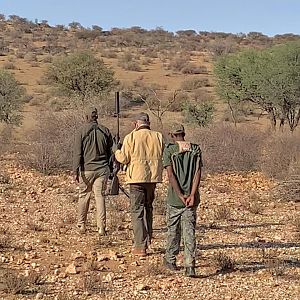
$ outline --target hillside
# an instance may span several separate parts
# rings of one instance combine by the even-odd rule
[[[300,159],[299,132],[269,131],[269,119],[254,107],[246,107],[242,113],[237,127],[233,126],[227,106],[216,96],[213,69],[214,60],[222,55],[248,48],[262,49],[300,39],[298,35],[288,34],[269,37],[257,32],[238,34],[184,30],[173,33],[160,28],[147,30],[137,27],[104,31],[101,27],[83,28],[77,21],[67,25],[49,26],[47,21],[33,22],[14,15],[6,19],[0,14],[0,67],[12,73],[27,91],[26,102],[23,108],[23,121],[20,127],[0,125],[0,300],[42,299],[47,300],[149,299],[266,300],[300,300]],[[204,169],[201,185],[201,203],[197,212],[197,251],[196,264],[197,278],[193,279],[184,277],[183,252],[178,256],[179,272],[172,273],[163,267],[162,260],[165,249],[167,177],[158,185],[154,207],[154,238],[146,258],[137,258],[131,255],[132,235],[129,201],[124,194],[107,197],[108,236],[99,238],[96,231],[95,208],[93,198],[88,216],[87,233],[80,236],[75,225],[78,193],[70,172],[72,146],[74,133],[82,121],[82,109],[69,109],[66,98],[54,91],[45,78],[45,72],[57,57],[80,51],[89,51],[114,70],[121,96],[121,138],[131,130],[131,114],[148,108],[143,103],[131,101],[128,91],[137,86],[156,88],[164,102],[178,90],[182,92],[178,105],[167,111],[161,124],[151,115],[151,128],[162,131],[172,120],[184,121],[181,110],[187,96],[194,103],[214,103],[214,124],[205,128],[194,127],[186,122],[187,138],[200,145],[203,153]],[[107,107],[99,105],[100,121],[111,129],[114,134],[116,130],[116,119],[113,115],[114,95],[112,90]],[[124,173],[120,172],[120,184],[126,189]]]
[[[145,30],[139,27],[124,29],[114,28],[109,31],[103,31],[100,26],[95,26],[91,29],[84,28],[78,23],[74,22],[67,27],[60,25],[52,27],[48,25],[46,21],[34,23],[17,16],[11,16],[6,21],[2,15],[0,22],[0,66],[12,72],[26,89],[28,94],[29,104],[25,107],[25,111],[37,111],[36,107],[61,109],[60,99],[52,95],[43,77],[46,70],[56,56],[78,51],[91,51],[114,70],[116,79],[120,81],[121,85],[119,89],[125,89],[132,85],[137,80],[145,85],[158,84],[167,94],[181,88],[184,83],[192,79],[203,80],[203,86],[197,89],[197,101],[205,101],[208,97],[213,99],[217,108],[216,116],[218,120],[226,119],[227,109],[215,96],[213,92],[214,81],[212,74],[212,60],[219,55],[233,52],[248,47],[262,48],[293,40],[299,40],[299,36],[291,34],[278,35],[272,38],[257,32],[237,35],[228,33],[216,32],[198,32],[191,30],[184,30],[174,33],[158,28],[151,30]],[[30,127],[31,114],[25,114],[24,128]]]

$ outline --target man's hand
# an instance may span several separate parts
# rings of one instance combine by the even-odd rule
[[[186,196],[182,194],[180,195],[179,196],[180,200],[186,205],[187,196]]]
[[[191,196],[188,196],[185,203],[187,207],[191,207],[194,206],[195,198],[195,196],[193,195],[189,195]]]
[[[114,138],[112,149],[112,153],[115,153],[116,151],[121,149],[122,148],[122,144],[119,139],[119,141],[118,141]]]

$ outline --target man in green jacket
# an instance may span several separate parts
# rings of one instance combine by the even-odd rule
[[[169,180],[169,186],[167,198],[167,240],[166,251],[164,259],[164,265],[171,270],[177,270],[176,261],[176,255],[179,253],[181,237],[183,239],[184,249],[185,274],[189,277],[195,277],[196,237],[195,239],[196,216],[197,208],[200,202],[199,187],[201,175],[202,161],[200,146],[185,141],[185,131],[183,125],[179,124],[173,124],[170,134],[174,142],[167,145],[164,150],[163,161],[164,167],[167,171]]]
[[[112,154],[112,150],[113,140],[110,131],[105,127],[97,123],[98,118],[97,109],[95,108],[89,111],[86,116],[87,120],[87,124],[82,127],[76,135],[73,150],[73,169],[75,182],[79,183],[78,223],[77,224],[80,234],[86,232],[86,222],[92,190],[94,192],[96,205],[96,215],[97,227],[99,235],[106,235],[106,212],[104,194],[108,177],[110,172],[109,165],[109,161]]]

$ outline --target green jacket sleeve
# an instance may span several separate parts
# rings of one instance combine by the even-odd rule
[[[107,142],[107,146],[109,157],[108,155],[109,159],[112,157],[113,153],[112,149],[113,147],[113,139],[111,134],[109,130],[108,129]]]
[[[73,151],[73,171],[77,173],[77,175],[79,171],[83,153],[82,152],[82,135],[80,131],[78,134],[77,133],[74,140]]]

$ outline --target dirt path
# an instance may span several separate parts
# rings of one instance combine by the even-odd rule
[[[155,204],[154,241],[146,259],[137,259],[130,254],[131,242],[130,216],[128,212],[128,201],[124,195],[107,199],[109,236],[100,239],[97,237],[93,205],[89,217],[89,227],[86,235],[79,235],[76,231],[74,224],[76,220],[76,189],[68,175],[53,176],[45,177],[35,172],[24,168],[16,162],[14,157],[9,156],[1,160],[0,209],[1,213],[0,226],[0,258],[2,278],[0,299],[53,299],[248,299],[299,299],[300,285],[300,247],[299,236],[292,221],[299,215],[299,204],[280,202],[270,199],[268,194],[273,184],[259,174],[236,175],[232,174],[207,177],[203,184],[201,205],[198,211],[198,224],[197,237],[198,243],[197,272],[200,277],[193,280],[183,277],[183,258],[181,253],[178,260],[181,270],[175,274],[164,269],[161,264],[164,248],[165,223],[163,202],[166,189],[164,184],[159,187],[158,197]],[[7,271],[10,275],[12,270],[29,281],[18,296],[13,296],[11,291],[2,290],[7,283]],[[226,257],[234,263],[233,269],[226,272],[220,272],[221,267],[226,268]]]

